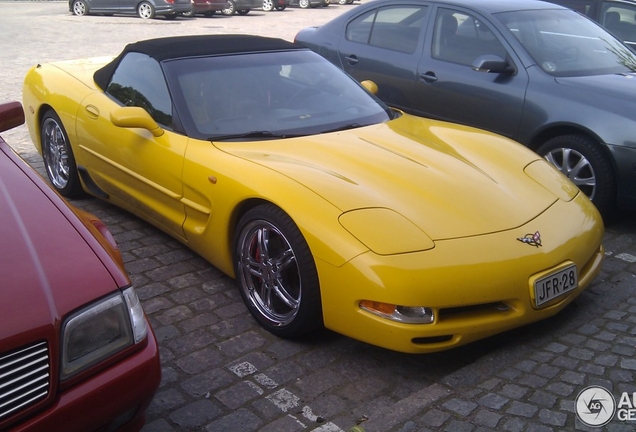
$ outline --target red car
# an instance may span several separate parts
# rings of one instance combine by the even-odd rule
[[[214,15],[218,11],[222,11],[228,7],[228,0],[192,0],[192,8],[190,11],[182,13],[183,16],[188,17],[192,17],[197,14],[201,14],[207,17]]]
[[[74,431],[139,430],[145,422],[145,412],[160,382],[161,374],[157,342],[123,266],[120,253],[105,225],[94,216],[71,207],[0,138],[0,272],[2,279],[0,294],[0,430]],[[19,102],[0,105],[0,133],[24,123],[24,113]]]

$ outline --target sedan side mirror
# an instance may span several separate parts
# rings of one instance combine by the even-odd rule
[[[514,68],[509,65],[507,61],[496,55],[488,54],[490,55],[482,55],[476,58],[472,65],[473,70],[480,72],[493,73],[510,73],[514,71]]]
[[[115,126],[127,128],[139,128],[146,129],[152,133],[154,137],[159,137],[163,135],[164,131],[147,112],[147,111],[140,107],[120,107],[111,111],[110,116],[110,120]]]

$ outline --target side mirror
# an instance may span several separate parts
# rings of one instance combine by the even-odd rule
[[[480,72],[493,73],[510,73],[515,70],[509,65],[507,61],[496,55],[481,55],[475,59],[472,65],[473,70]]]
[[[14,128],[23,124],[25,120],[25,115],[21,103],[16,101],[17,102],[11,102],[5,103],[0,105],[0,133],[10,129]]]
[[[372,94],[376,95],[378,91],[378,87],[376,83],[370,80],[365,80],[361,82],[361,85],[368,91]]]
[[[111,111],[110,116],[110,121],[116,126],[126,128],[141,128],[150,131],[155,137],[159,137],[163,135],[164,131],[144,109],[140,107],[119,107]]]

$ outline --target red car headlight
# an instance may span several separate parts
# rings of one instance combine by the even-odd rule
[[[126,348],[144,340],[148,331],[142,308],[134,289],[131,287],[98,301],[80,310],[68,318],[62,327],[62,338],[61,379],[65,380],[105,360]]]

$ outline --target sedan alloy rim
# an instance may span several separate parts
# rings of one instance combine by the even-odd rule
[[[78,1],[73,4],[73,10],[74,14],[78,16],[82,16],[86,14],[86,4],[82,1]]]
[[[69,180],[69,175],[70,171],[68,157],[68,145],[63,132],[58,124],[53,119],[49,118],[44,123],[42,128],[43,156],[47,172],[52,183],[58,189],[63,189],[67,184]]]
[[[584,193],[592,200],[595,196],[597,182],[594,170],[590,162],[584,155],[577,151],[570,148],[557,148],[545,154],[545,158],[565,175]]]
[[[152,15],[152,7],[147,4],[143,4],[139,6],[139,16],[144,19],[149,19]]]
[[[290,243],[281,231],[266,220],[255,220],[245,227],[239,243],[238,277],[240,281],[240,285],[250,303],[269,324],[275,327],[280,327],[290,324],[297,315],[301,302],[302,290],[300,274],[295,255]]]

